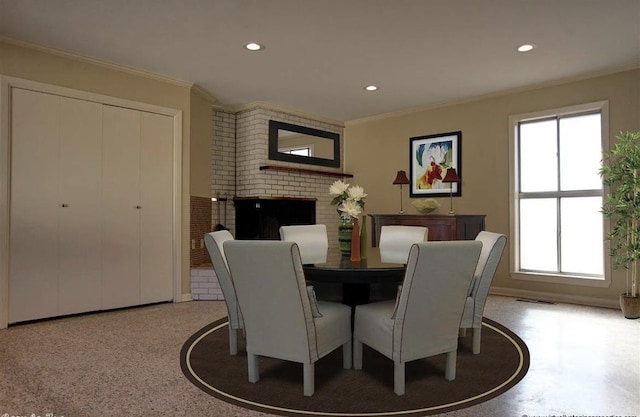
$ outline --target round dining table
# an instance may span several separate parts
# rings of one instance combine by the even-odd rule
[[[342,284],[342,303],[353,307],[359,304],[365,304],[371,302],[371,286],[377,284],[400,284],[404,278],[406,266],[401,264],[381,263],[379,258],[375,258],[351,262],[350,258],[342,258],[322,264],[303,265],[306,280],[311,282],[326,283],[337,283]]]

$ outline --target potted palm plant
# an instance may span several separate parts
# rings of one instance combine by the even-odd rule
[[[603,164],[599,172],[603,180],[603,184],[610,188],[603,201],[602,211],[603,215],[612,221],[610,230],[607,237],[610,243],[610,254],[614,262],[614,267],[618,268],[623,267],[626,271],[627,285],[626,292],[620,295],[620,305],[625,317],[631,319],[640,318],[640,298],[638,280],[638,262],[640,258],[640,132],[621,132],[617,137],[617,142],[613,149],[604,152]]]

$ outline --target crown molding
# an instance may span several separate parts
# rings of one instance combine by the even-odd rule
[[[395,117],[405,116],[434,109],[464,104],[520,93],[537,90],[543,88],[551,87],[594,78],[610,75],[623,72],[640,69],[640,65],[632,65],[623,67],[569,77],[554,80],[517,88],[516,88],[455,100],[441,102],[382,114],[346,121],[344,125],[349,126]]]
[[[192,88],[194,84],[186,81],[180,80],[163,75],[136,68],[99,59],[39,44],[12,38],[0,35],[0,41],[9,44],[50,54],[74,60],[99,66],[127,73],[138,76],[187,88]]]
[[[345,122],[338,120],[314,114],[308,113],[283,106],[261,101],[255,101],[246,104],[238,105],[214,105],[214,109],[217,110],[236,114],[242,112],[257,109],[262,109],[285,113],[291,115],[300,117],[332,125],[341,128],[345,128]]]
[[[216,106],[219,101],[215,96],[205,89],[199,85],[194,83],[192,87],[192,91],[201,96],[212,103],[213,106]]]

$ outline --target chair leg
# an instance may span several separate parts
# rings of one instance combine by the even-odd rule
[[[237,330],[230,327],[229,328],[229,341],[230,355],[236,355],[237,353]]]
[[[394,362],[394,391],[399,397],[405,394],[405,362]]]
[[[314,393],[314,376],[315,370],[314,363],[303,363],[303,376],[304,396],[312,396]]]
[[[259,378],[258,355],[247,352],[248,371],[249,381],[250,382],[254,383],[258,382]]]
[[[353,365],[354,369],[359,370],[363,369],[362,368],[362,362],[363,346],[362,342],[354,338],[353,341]]]
[[[446,358],[445,380],[451,381],[455,379],[456,375],[457,350],[454,350],[447,353]]]
[[[477,327],[479,328],[473,328],[473,354],[478,354],[480,353],[481,331],[481,327]]]
[[[343,356],[343,368],[346,369],[351,369],[352,365],[352,342],[353,341],[349,340],[342,346]]]

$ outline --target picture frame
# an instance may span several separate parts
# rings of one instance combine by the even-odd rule
[[[410,198],[461,196],[462,194],[462,183],[441,183],[448,168],[455,168],[458,175],[462,179],[461,149],[462,131],[454,131],[410,138]]]

